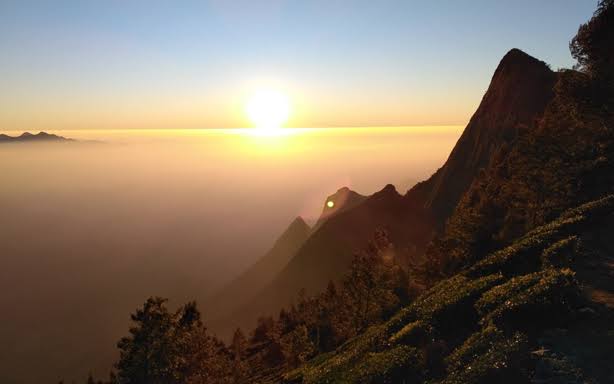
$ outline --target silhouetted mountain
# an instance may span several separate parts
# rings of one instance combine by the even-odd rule
[[[398,193],[393,185],[388,184],[384,189],[360,201],[350,208],[338,211],[333,215],[327,217],[302,245],[288,264],[267,287],[256,296],[246,309],[249,313],[269,314],[277,312],[281,307],[289,304],[301,289],[305,289],[309,293],[315,293],[325,288],[329,281],[335,281],[343,276],[356,252],[365,248],[376,231],[381,229],[386,231],[390,240],[397,250],[398,254],[406,258],[423,253],[426,245],[431,238],[433,225],[429,213]],[[350,192],[344,193],[351,196]]]
[[[487,166],[494,156],[505,150],[505,146],[510,143],[523,131],[533,129],[543,114],[546,106],[553,96],[553,87],[557,77],[544,62],[538,60],[517,49],[512,49],[503,57],[494,74],[487,91],[480,104],[446,162],[436,173],[427,180],[418,184],[408,192],[408,196],[424,199],[425,205],[434,214],[440,225],[451,215],[461,197],[481,169]]]
[[[246,328],[254,324],[257,316],[229,316],[243,306],[248,305],[255,295],[274,279],[277,274],[286,266],[299,248],[309,236],[311,229],[301,217],[297,217],[275,242],[272,248],[253,265],[220,291],[205,304],[213,315],[209,320],[209,326],[221,334],[226,334],[240,327]]]
[[[11,136],[4,134],[0,134],[0,143],[14,143],[37,142],[60,142],[73,141],[73,139],[66,138],[61,136],[44,132],[39,132],[38,134],[34,134],[27,132],[25,132],[18,136]]]
[[[588,74],[570,70],[558,72],[553,94],[540,119],[534,124],[519,132],[514,139],[503,144],[493,155],[488,164],[476,175],[448,221],[444,231],[436,240],[429,253],[429,259],[442,265],[436,269],[451,271],[479,259],[489,252],[504,246],[536,227],[554,219],[566,209],[614,192],[614,116],[613,112],[614,98],[611,91],[604,91],[601,81],[593,81]]]

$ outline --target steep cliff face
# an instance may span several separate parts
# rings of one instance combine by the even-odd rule
[[[445,226],[428,252],[428,259],[440,265],[433,269],[450,273],[483,257],[487,253],[510,243],[527,232],[554,219],[564,210],[614,192],[614,118],[609,105],[597,96],[603,84],[593,81],[587,74],[571,70],[557,72],[553,93],[538,121],[528,129],[520,130],[512,140],[504,142],[496,153],[473,178],[470,185],[457,203]],[[518,108],[530,108],[530,105],[519,104]]]
[[[517,49],[513,49],[504,56],[494,74],[488,89],[480,104],[446,162],[431,178],[417,185],[408,192],[408,197],[423,199],[426,208],[431,211],[441,227],[451,214],[462,196],[480,170],[489,163],[495,154],[499,153],[523,131],[533,129],[543,114],[546,107],[553,95],[553,87],[557,77],[544,62],[538,60]]]

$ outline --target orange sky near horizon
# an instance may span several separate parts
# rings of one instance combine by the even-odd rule
[[[319,1],[295,2],[284,0],[242,1],[201,1],[188,3],[124,1],[115,2],[41,1],[0,1],[0,131],[15,130],[103,129],[228,128],[253,126],[244,113],[248,95],[262,88],[280,89],[292,102],[292,112],[285,127],[326,127],[464,125],[477,107],[500,60],[509,49],[517,47],[559,69],[574,65],[567,44],[594,10],[595,1],[526,0],[510,3],[486,1],[450,2],[443,8],[427,2],[398,1],[370,2]]]
[[[240,128],[253,126],[245,111],[250,92],[259,88],[241,88],[229,86],[227,90],[210,97],[206,92],[189,94],[174,93],[172,97],[155,93],[138,95],[134,92],[112,93],[101,95],[92,94],[82,97],[72,94],[53,96],[34,92],[5,100],[0,100],[0,130],[29,130],[34,131],[72,129],[170,129],[213,128]],[[478,104],[481,94],[465,95],[450,93],[441,96],[437,103],[432,96],[420,97],[409,95],[388,94],[374,91],[364,95],[350,95],[332,91],[320,94],[306,87],[302,90],[297,86],[289,89],[280,88],[291,102],[291,113],[284,127],[348,127],[454,125],[465,125]]]

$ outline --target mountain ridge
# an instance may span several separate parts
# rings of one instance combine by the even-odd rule
[[[36,142],[60,142],[75,141],[72,139],[57,135],[48,133],[43,131],[38,132],[40,133],[34,134],[28,132],[24,132],[18,136],[11,136],[4,134],[0,134],[0,143],[13,143]]]
[[[256,317],[247,315],[237,316],[232,316],[241,306],[245,306],[252,298],[260,290],[284,268],[298,249],[310,235],[312,229],[301,216],[297,216],[276,240],[270,250],[261,257],[245,271],[219,291],[216,295],[207,300],[206,304],[216,315],[209,320],[209,326],[216,330],[217,334],[229,334],[237,328],[251,326],[255,321]]]

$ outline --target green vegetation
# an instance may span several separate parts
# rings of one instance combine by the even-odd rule
[[[407,324],[388,339],[391,344],[422,345],[427,343],[432,334],[433,330],[431,326],[423,321],[418,320]]]
[[[410,305],[382,325],[372,327],[362,335],[341,346],[334,352],[313,360],[286,376],[288,382],[319,383],[341,382],[334,379],[350,377],[353,371],[368,372],[374,364],[365,356],[383,356],[383,352],[395,350],[400,345],[411,348],[411,357],[419,350],[420,358],[415,361],[414,372],[408,366],[396,372],[407,372],[406,380],[427,380],[444,383],[486,383],[495,382],[514,383],[527,381],[530,370],[530,345],[535,341],[534,337],[545,329],[567,325],[574,320],[578,309],[584,304],[574,272],[566,268],[561,269],[540,263],[542,254],[550,255],[557,249],[561,249],[600,222],[603,214],[613,214],[612,197],[584,205],[575,210],[574,228],[580,232],[574,236],[560,240],[552,234],[570,233],[569,213],[554,222],[539,228],[505,249],[488,256],[479,268],[471,268],[439,283],[419,297]],[[525,274],[507,274],[497,273],[479,276],[493,268],[504,271],[510,260],[517,260],[521,257],[528,257],[535,261],[528,264],[534,269]]]
[[[481,322],[486,324],[491,322],[502,327],[512,327],[518,329],[534,329],[540,326],[545,327],[553,327],[563,320],[565,315],[572,312],[578,305],[579,290],[572,271],[568,269],[559,270],[555,269],[549,269],[515,278],[486,292],[476,304],[478,311],[483,317]]]
[[[446,359],[447,367],[447,375],[440,383],[447,384],[502,383],[520,383],[527,382],[528,360],[528,342],[527,337],[520,333],[516,333],[508,337],[493,327],[489,327],[473,335]]]

